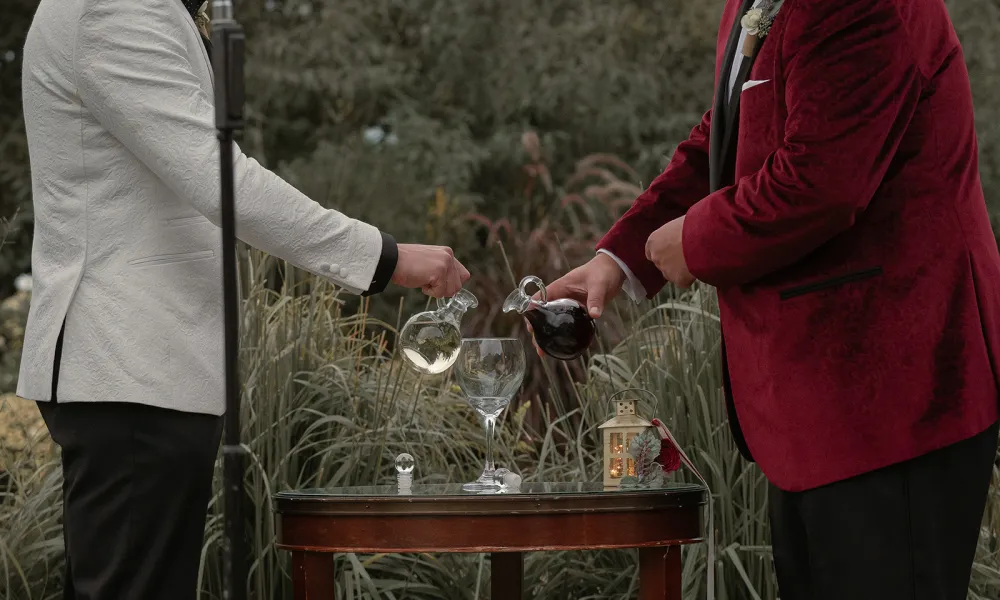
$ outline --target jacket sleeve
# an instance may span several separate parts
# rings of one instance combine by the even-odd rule
[[[220,152],[214,120],[214,101],[195,76],[184,38],[194,32],[185,32],[184,9],[177,0],[84,0],[73,56],[78,92],[85,108],[123,145],[148,167],[177,195],[215,224],[220,225]],[[383,250],[383,236],[377,228],[320,206],[235,147],[236,234],[243,241],[306,270],[325,277],[355,294],[370,290]]]
[[[709,194],[709,158],[711,111],[705,113],[701,121],[691,132],[688,139],[679,144],[666,168],[635,201],[633,205],[614,225],[598,244],[597,249],[604,250],[624,263],[639,281],[648,298],[652,298],[666,283],[656,266],[645,258],[645,244],[650,234],[668,222],[683,215],[692,205]]]
[[[787,116],[783,141],[757,172],[704,198],[686,213],[683,232],[683,252],[690,271],[698,279],[718,287],[745,284],[794,263],[850,227],[872,199],[887,172],[921,95],[923,80],[895,3],[878,0],[801,0],[789,6],[783,31],[779,40],[784,79]]]

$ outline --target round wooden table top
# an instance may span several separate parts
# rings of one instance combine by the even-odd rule
[[[497,493],[464,492],[460,484],[417,484],[401,489],[395,485],[298,490],[278,493],[274,498],[278,524],[278,546],[284,550],[315,552],[505,552],[656,547],[702,541],[702,507],[707,500],[703,486],[668,482],[659,488],[605,489],[601,483],[524,483],[517,492]]]

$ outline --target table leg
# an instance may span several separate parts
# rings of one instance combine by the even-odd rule
[[[493,552],[491,556],[491,600],[521,600],[523,584],[523,554],[519,552]]]
[[[681,577],[682,567],[680,546],[668,546],[664,547],[641,548],[639,552],[640,582],[640,600],[681,600],[682,595]]]
[[[295,600],[335,600],[335,588],[334,555],[330,553],[322,553],[296,551],[292,553],[292,572],[294,596]]]

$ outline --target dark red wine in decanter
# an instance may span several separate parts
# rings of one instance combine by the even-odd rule
[[[596,331],[595,322],[584,307],[573,299],[559,299],[547,302],[544,284],[538,277],[528,276],[521,280],[518,288],[508,296],[503,307],[504,312],[516,311],[529,321],[533,330],[535,342],[542,351],[548,355],[561,360],[572,360],[582,355],[592,342]],[[533,299],[524,289],[532,283],[539,289],[540,300]]]

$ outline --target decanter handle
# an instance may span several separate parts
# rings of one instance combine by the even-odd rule
[[[515,310],[522,314],[529,309],[532,303],[532,296],[526,292],[526,286],[533,284],[538,288],[539,295],[542,303],[547,302],[547,294],[544,284],[541,279],[535,276],[526,276],[520,282],[517,288],[508,295],[503,305],[503,312],[506,313]]]
[[[519,289],[521,293],[530,298],[532,296],[526,292],[526,287],[531,284],[533,284],[537,287],[540,294],[541,300],[543,303],[547,302],[547,294],[545,286],[542,280],[536,276],[526,276],[521,281],[519,285]]]

